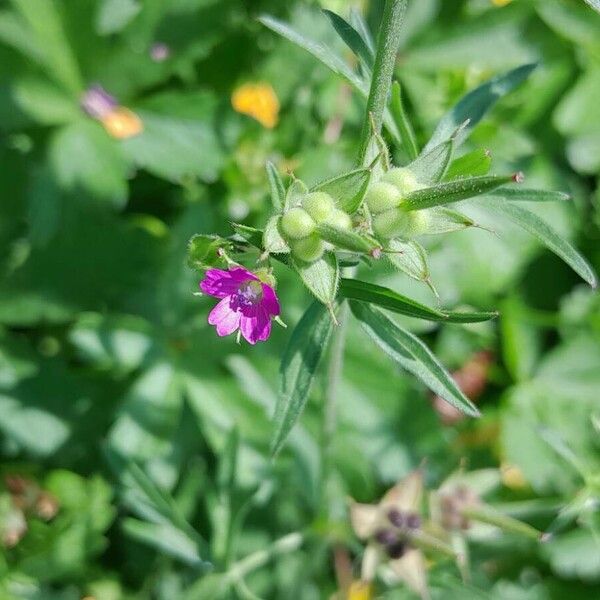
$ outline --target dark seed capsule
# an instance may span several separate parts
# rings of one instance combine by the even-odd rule
[[[402,528],[405,524],[404,516],[401,511],[395,508],[391,508],[388,513],[388,518],[391,524],[398,528]]]
[[[397,533],[390,529],[381,529],[375,533],[374,537],[377,542],[382,545],[386,547],[394,544],[398,542],[398,538]]]
[[[396,543],[390,544],[386,546],[386,551],[389,557],[393,559],[397,559],[403,556],[406,548],[404,543],[401,541],[397,541]]]
[[[419,515],[414,513],[407,515],[406,520],[406,526],[410,529],[419,529],[421,525],[421,519]]]

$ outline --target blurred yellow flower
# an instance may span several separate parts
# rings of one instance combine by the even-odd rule
[[[503,484],[510,489],[521,489],[527,487],[527,482],[521,469],[515,465],[504,463],[501,466],[501,475]]]
[[[119,139],[126,139],[135,136],[143,131],[143,125],[142,121],[138,115],[129,109],[121,106],[118,106],[107,114],[101,117],[100,120],[108,133],[113,137]]]
[[[258,121],[265,127],[271,129],[277,124],[279,112],[279,102],[274,90],[269,84],[263,83],[246,83],[237,88],[232,95],[232,106],[236,112],[250,116]]]
[[[502,7],[508,5],[513,0],[491,0],[491,1],[495,6]]]
[[[353,582],[350,587],[348,591],[347,600],[371,600],[372,596],[372,585],[368,582],[360,580]]]

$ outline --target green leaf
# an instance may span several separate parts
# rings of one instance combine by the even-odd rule
[[[597,276],[590,264],[575,249],[544,221],[534,213],[522,207],[500,199],[490,206],[493,210],[507,217],[536,238],[545,246],[563,260],[593,288],[597,288]]]
[[[367,24],[364,19],[360,11],[353,6],[350,10],[350,21],[354,28],[359,34],[363,40],[369,51],[374,56],[375,54],[375,44]]]
[[[338,34],[345,43],[363,63],[367,68],[372,69],[374,58],[374,53],[367,45],[359,33],[353,26],[340,16],[329,10],[323,8],[323,11],[328,18]]]
[[[526,80],[538,64],[533,63],[523,65],[504,74],[493,78],[466,94],[440,121],[433,135],[425,147],[425,150],[429,150],[450,138],[457,127],[469,119],[468,124],[456,138],[457,146],[462,143],[491,107],[502,97]]]
[[[451,376],[424,343],[411,333],[399,326],[378,309],[364,303],[351,301],[350,306],[354,315],[374,342],[387,354],[403,368],[417,377],[435,393],[465,414],[472,416],[479,416],[479,411],[461,391]]]
[[[196,234],[188,241],[187,261],[187,265],[191,268],[202,271],[206,269],[215,267],[224,268],[228,265],[226,261],[218,251],[223,250],[227,252],[231,252],[233,248],[233,243],[216,235],[200,234]]]
[[[290,247],[281,235],[279,228],[279,224],[281,219],[281,215],[275,215],[268,220],[263,233],[262,244],[265,251],[269,253],[290,253]]]
[[[513,180],[513,176],[482,176],[466,179],[464,179],[441,183],[435,186],[414,191],[408,194],[400,206],[403,209],[409,211],[423,209],[455,202],[483,194],[496,188]]]
[[[423,235],[431,235],[442,234],[461,230],[477,225],[471,218],[457,211],[442,207],[436,207],[429,210],[427,221],[427,230],[423,232]]]
[[[308,193],[308,188],[300,179],[294,179],[287,189],[285,197],[284,207],[284,211],[287,211],[292,208],[300,205],[303,199]]]
[[[69,333],[68,338],[70,343],[74,346],[78,359],[99,369],[106,370],[111,370],[118,374],[130,373],[146,363],[150,355],[156,348],[156,342],[153,336],[153,330],[149,323],[142,319],[131,315],[122,316],[113,314],[103,315],[96,313],[81,313]]]
[[[356,211],[362,202],[370,181],[371,173],[371,168],[362,168],[353,170],[322,182],[313,187],[310,191],[322,191],[327,193],[333,197],[338,207],[346,212],[350,214]]]
[[[201,550],[205,549],[206,543],[202,538],[180,513],[174,500],[167,493],[160,489],[148,475],[134,462],[124,460],[110,451],[106,454],[110,465],[117,475],[123,487],[123,502],[131,511],[147,523],[151,523],[159,527],[149,528],[135,527],[135,533],[130,529],[129,533],[139,534],[138,539],[156,547],[167,550],[167,546],[179,558],[191,562],[196,566],[204,565],[201,556]],[[161,546],[161,540],[144,535],[152,532],[156,533],[161,532],[168,536],[169,542],[166,546]],[[177,555],[172,545],[176,541],[181,544],[180,548],[181,552]]]
[[[403,241],[396,239],[388,240],[385,257],[392,263],[392,265],[406,274],[410,277],[419,281],[428,282],[430,277],[429,267],[427,261],[427,255],[423,247],[415,241]]]
[[[578,579],[591,584],[600,581],[600,544],[597,534],[593,530],[579,528],[572,530],[562,535],[557,536],[544,545],[543,549],[553,571],[561,577],[572,579]]]
[[[137,0],[102,0],[98,8],[95,21],[96,32],[100,35],[107,35],[117,33],[127,26],[137,15],[141,11],[141,6]]]
[[[477,149],[452,161],[443,179],[448,181],[463,177],[471,177],[487,175],[491,166],[491,153],[485,149]]]
[[[331,70],[345,79],[366,98],[369,93],[369,86],[368,82],[355,73],[349,66],[326,45],[320,42],[308,38],[285,23],[265,14],[257,19],[265,26],[307,51],[315,57]],[[389,111],[385,110],[384,123],[386,127],[395,140],[400,140],[398,129]]]
[[[285,23],[265,14],[258,19],[263,25],[307,51],[335,73],[341,76],[366,95],[368,92],[368,88],[365,82],[336,54],[327,45],[307,37],[294,29]]]
[[[198,545],[184,532],[169,523],[156,523],[146,522],[127,516],[122,523],[123,531],[127,536],[164,554],[168,555],[189,565],[196,567],[204,564],[198,550]]]
[[[399,294],[388,288],[359,280],[342,278],[339,292],[341,296],[350,300],[355,300],[377,305],[388,310],[411,317],[433,321],[455,323],[463,323],[487,321],[496,317],[498,313],[490,312],[471,313],[447,312],[431,308],[403,295]]]
[[[444,176],[452,157],[454,143],[451,139],[435,147],[431,150],[423,153],[410,163],[407,167],[415,176],[420,183],[429,184],[438,183]]]
[[[263,231],[259,229],[253,227],[238,223],[231,223],[232,228],[234,229],[237,234],[246,240],[252,245],[261,250],[263,250]]]
[[[339,268],[336,256],[330,252],[326,252],[322,258],[312,263],[306,263],[293,259],[292,264],[300,276],[304,284],[317,299],[324,304],[330,307],[333,305],[337,292],[339,280]]]
[[[500,187],[487,193],[490,195],[496,196],[513,201],[542,202],[565,201],[571,198],[568,194],[558,191],[552,191],[532,189],[522,188],[521,187],[509,188]]]
[[[469,518],[483,523],[498,527],[504,531],[521,535],[536,540],[540,540],[541,536],[541,532],[528,524],[500,512],[488,505],[482,504],[463,508],[462,513]]]
[[[600,13],[600,0],[584,0],[587,4],[597,12]]]
[[[196,176],[207,182],[212,182],[216,179],[224,161],[224,157],[221,145],[213,128],[209,123],[197,120],[182,119],[139,110],[139,115],[143,122],[143,131],[139,134],[122,141],[123,150],[133,163],[153,174],[179,184],[184,177]]]
[[[54,84],[39,77],[26,76],[16,80],[13,85],[13,95],[20,108],[30,117],[42,125],[62,125],[77,120],[81,117],[81,110],[75,100],[69,95]]]
[[[12,0],[13,5],[27,23],[34,35],[36,44],[42,51],[39,57],[56,81],[76,98],[83,90],[83,82],[75,56],[69,44],[56,2],[47,0],[42,2],[31,2],[27,0]]]
[[[285,204],[285,190],[283,182],[275,166],[272,162],[268,161],[266,165],[267,176],[269,181],[272,202],[273,206],[276,211],[282,211]]]
[[[275,427],[275,432],[271,446],[271,454],[276,454],[282,447],[292,428],[299,418],[305,406],[321,359],[325,352],[334,326],[331,318],[326,309],[317,302],[313,302],[304,314],[291,335],[283,356],[280,368],[280,390],[274,415]]]
[[[411,159],[415,160],[418,156],[419,152],[413,127],[409,120],[404,108],[402,98],[400,85],[398,81],[394,81],[392,85],[392,95],[390,107],[390,111],[399,133],[402,145]]]
[[[76,192],[80,187],[93,196],[112,203],[121,208],[127,200],[128,188],[126,178],[128,167],[127,162],[117,142],[109,137],[98,123],[82,119],[64,127],[56,132],[50,141],[49,159],[58,183],[66,190]]]
[[[380,248],[379,244],[365,237],[360,234],[350,230],[344,230],[321,222],[317,227],[317,231],[321,239],[330,243],[339,248],[359,253],[371,254],[376,250]]]

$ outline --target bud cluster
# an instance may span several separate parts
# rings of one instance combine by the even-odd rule
[[[425,187],[417,181],[413,173],[408,168],[393,168],[384,175],[381,180],[371,186],[367,193],[365,200],[367,205],[373,216],[373,231],[378,237],[386,239],[397,237],[405,239],[410,239],[426,231],[429,219],[427,210],[413,211],[409,212],[404,210],[401,205],[409,193]]]
[[[301,205],[291,208],[281,216],[280,229],[282,235],[288,244],[294,257],[305,262],[313,262],[319,259],[325,251],[331,249],[330,245],[322,240],[317,230],[317,225],[326,224],[346,232],[352,228],[352,222],[350,216],[343,211],[336,208],[333,198],[325,192],[317,191],[307,194],[302,200]]]

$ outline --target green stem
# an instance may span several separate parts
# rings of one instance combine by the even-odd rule
[[[392,83],[392,78],[400,41],[400,31],[406,7],[406,0],[386,0],[377,42],[377,50],[372,77],[371,84],[363,126],[358,163],[365,166],[372,129],[371,118],[374,125],[376,133],[381,133],[384,115]]]
[[[251,572],[267,564],[273,558],[279,555],[292,552],[300,548],[304,540],[303,535],[298,532],[294,532],[283,537],[275,541],[269,548],[255,552],[236,562],[227,572],[227,580],[230,585],[243,579]]]

